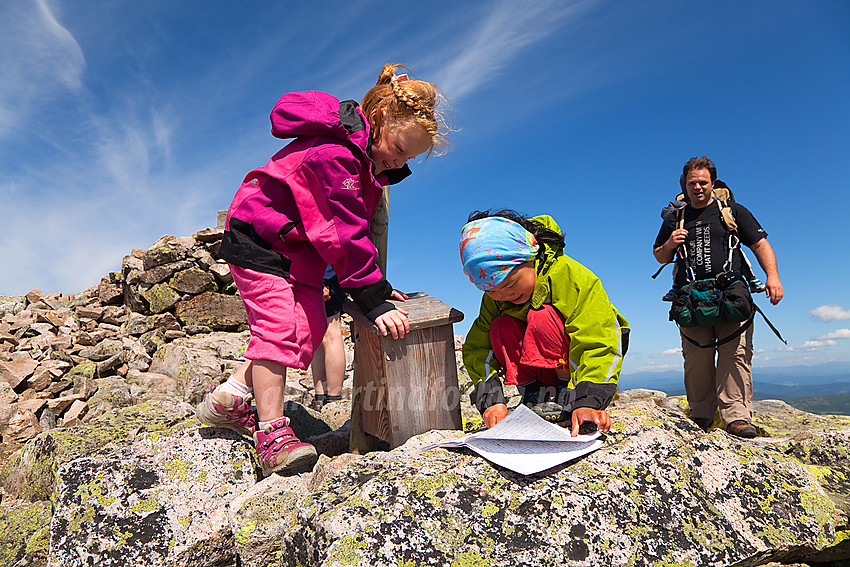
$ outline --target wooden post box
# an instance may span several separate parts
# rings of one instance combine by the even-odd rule
[[[370,435],[388,442],[391,449],[399,446],[413,436],[434,429],[462,429],[460,401],[452,324],[463,320],[463,313],[424,293],[413,293],[406,302],[393,302],[408,313],[410,331],[402,340],[382,336],[373,322],[367,318],[353,302],[346,302],[344,310],[352,316],[351,331],[355,347],[350,446],[352,452],[361,454],[375,448],[375,440]]]

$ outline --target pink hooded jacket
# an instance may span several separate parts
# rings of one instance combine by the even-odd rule
[[[230,205],[224,237],[218,256],[235,265],[276,275],[304,285],[321,287],[326,265],[332,265],[342,286],[371,319],[395,307],[385,301],[393,290],[377,266],[377,251],[369,238],[369,223],[382,196],[382,185],[396,183],[411,173],[407,166],[373,176],[370,155],[369,123],[355,101],[340,102],[330,94],[314,91],[287,93],[276,104],[271,114],[272,134],[277,138],[296,138],[273,156],[266,165],[248,173]]]

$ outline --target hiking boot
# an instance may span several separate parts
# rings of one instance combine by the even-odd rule
[[[713,418],[699,418],[691,417],[692,421],[704,432],[708,432],[709,429],[713,422]]]
[[[309,443],[301,442],[295,435],[290,426],[290,420],[286,417],[281,417],[268,424],[264,430],[255,429],[253,437],[257,454],[262,468],[263,475],[268,476],[274,472],[313,465],[317,460],[317,453],[315,447]]]
[[[534,405],[531,409],[536,414],[547,421],[555,423],[562,421],[566,418],[566,413],[563,406],[555,402],[549,401]]]
[[[249,439],[253,439],[253,431],[258,423],[257,416],[250,403],[251,398],[250,394],[245,398],[223,391],[213,383],[204,399],[196,408],[195,413],[199,420],[205,425],[230,429]]]
[[[742,419],[743,420],[737,420],[727,424],[726,429],[727,432],[738,437],[750,439],[754,438],[758,435],[758,430],[752,424],[747,421]]]
[[[540,384],[537,380],[520,387],[522,388],[522,398],[520,403],[530,408],[534,407],[538,404],[540,396]]]

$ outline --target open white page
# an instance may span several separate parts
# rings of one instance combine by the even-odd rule
[[[493,428],[453,440],[426,446],[423,451],[438,447],[467,447],[494,463],[519,473],[528,475],[539,472],[592,452],[603,445],[598,431],[590,435],[583,435],[572,437],[569,430],[545,421],[521,404]]]

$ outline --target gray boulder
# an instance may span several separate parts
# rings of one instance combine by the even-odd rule
[[[220,360],[212,350],[185,346],[177,340],[158,349],[155,354],[149,369],[150,373],[164,374],[176,380],[180,400],[194,404],[200,402],[208,391],[210,384],[222,381],[222,368]]]
[[[52,499],[47,557],[50,566],[115,565],[265,566],[270,565],[659,565],[708,565],[753,566],[780,562],[839,567],[850,558],[846,480],[850,474],[850,418],[813,416],[778,402],[760,403],[756,420],[764,430],[771,422],[774,435],[744,441],[716,429],[705,435],[689,421],[677,398],[625,395],[611,411],[614,427],[599,452],[536,475],[522,476],[496,466],[465,449],[421,450],[430,442],[457,437],[461,432],[434,431],[415,438],[393,451],[354,455],[322,456],[314,469],[260,479],[250,444],[229,431],[199,427],[188,406],[158,401],[115,411],[76,428],[42,433],[11,459],[0,475],[6,493],[19,499],[19,507]],[[20,521],[18,536],[5,543],[18,557],[42,566],[40,555],[23,553],[22,537],[43,543],[47,535]],[[310,412],[289,404],[287,412],[309,418]],[[44,521],[44,509],[33,521]]]
[[[615,426],[602,449],[581,460],[529,478],[491,465],[468,451],[439,449],[421,453],[422,445],[459,435],[454,432],[431,432],[389,453],[372,453],[350,464],[297,504],[295,518],[282,538],[282,565],[482,565],[758,565],[774,561],[832,561],[850,558],[845,532],[848,514],[801,462],[787,455],[787,446],[770,442],[745,442],[718,430],[705,436],[679,411],[664,409],[650,402],[611,411]],[[845,423],[843,430],[826,432],[838,447],[850,447],[850,431]],[[833,470],[839,475],[847,475],[847,463]]]
[[[161,434],[142,434],[128,448],[114,454],[76,459],[58,470],[54,496],[55,508],[51,522],[49,554],[51,567],[150,565],[236,565],[238,559],[234,544],[234,535],[227,514],[228,503],[256,482],[250,446],[235,435],[216,433],[211,437],[205,429],[192,428]]]
[[[184,325],[206,326],[216,330],[232,330],[247,323],[247,317],[240,296],[222,294],[208,291],[189,300],[180,302],[176,309],[177,316]]]

